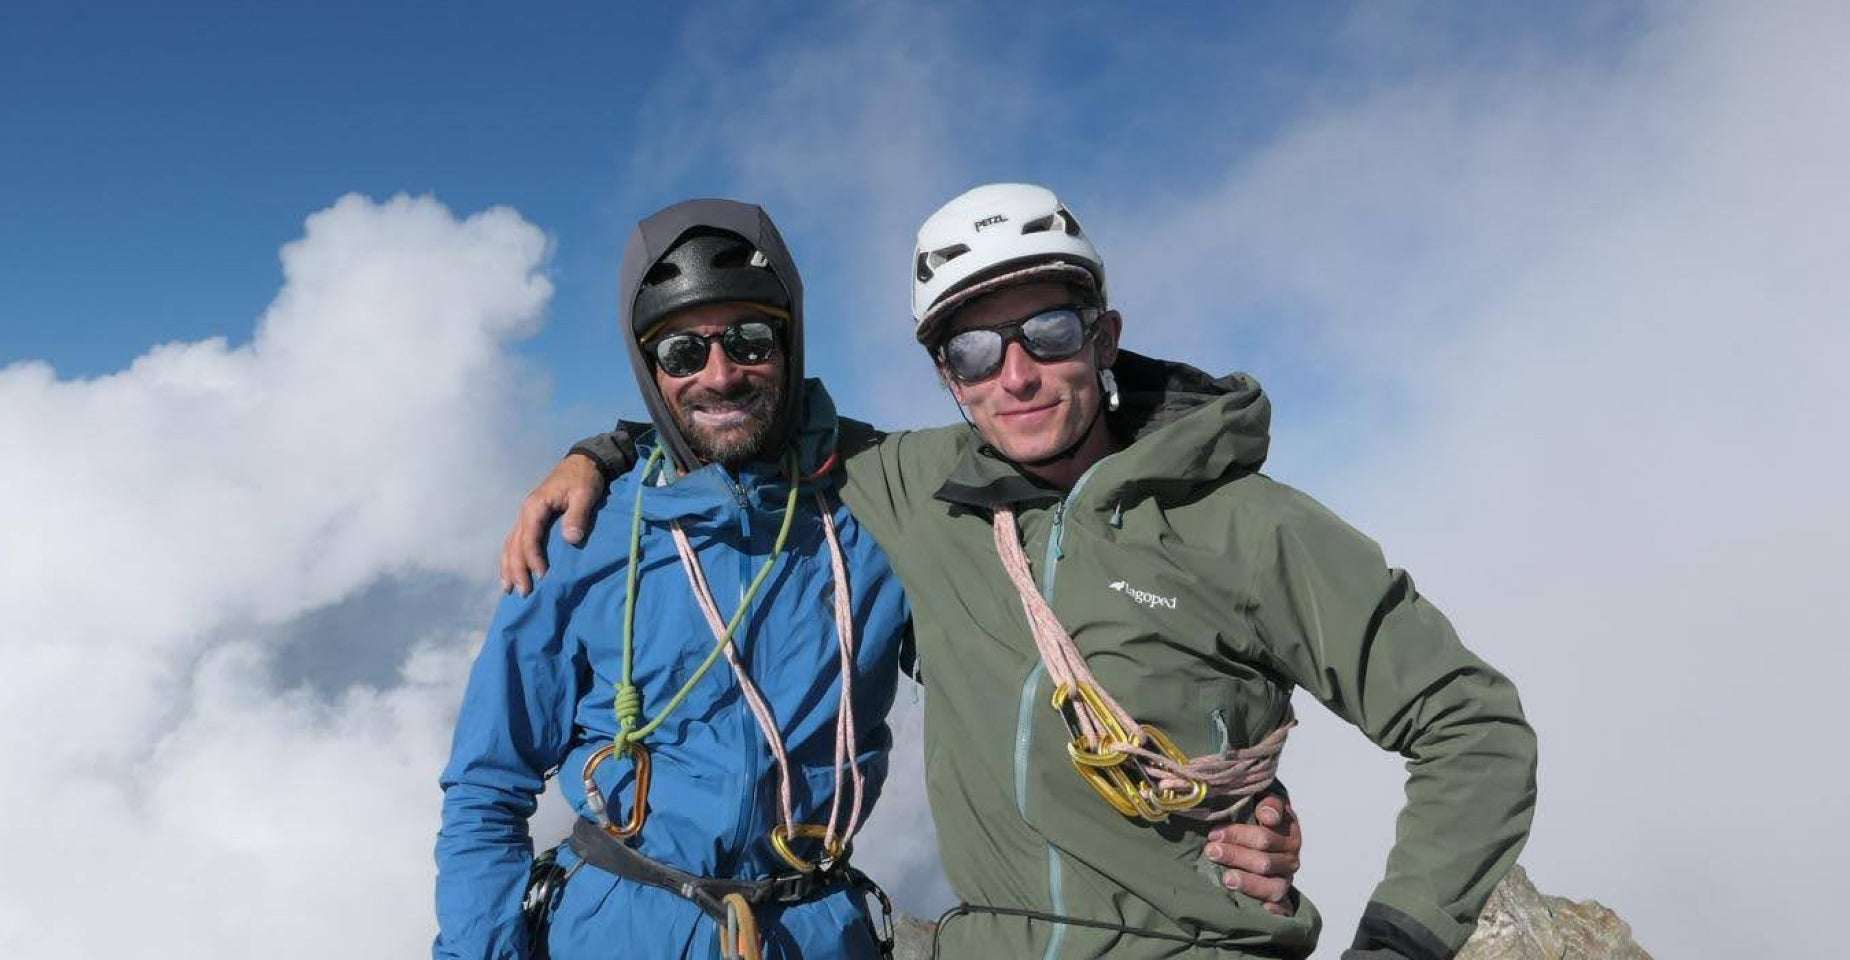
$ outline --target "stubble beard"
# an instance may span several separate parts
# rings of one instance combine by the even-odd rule
[[[702,460],[734,467],[762,456],[762,449],[769,440],[782,402],[781,378],[764,388],[744,391],[732,396],[709,392],[690,397],[675,415],[677,425],[693,453]],[[715,429],[701,425],[693,415],[697,410],[718,411],[745,410],[747,419],[742,423],[731,427]]]

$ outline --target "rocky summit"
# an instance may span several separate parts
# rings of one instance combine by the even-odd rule
[[[1495,890],[1480,917],[1476,932],[1456,960],[1652,960],[1649,954],[1633,940],[1631,928],[1616,913],[1596,901],[1573,901],[1540,893],[1519,865]]]

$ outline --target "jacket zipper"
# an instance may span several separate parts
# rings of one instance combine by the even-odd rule
[[[741,865],[749,859],[749,846],[755,839],[749,835],[757,821],[758,795],[765,779],[759,741],[762,735],[749,711],[744,695],[735,678],[733,684],[738,696],[732,712],[738,732],[744,770],[751,776],[748,788],[741,791],[743,799],[730,848],[734,859],[728,874],[739,875]],[[735,480],[731,485],[738,512],[740,543],[735,608],[746,603],[745,589],[754,575],[751,566],[753,529],[749,499],[742,485]],[[740,620],[740,632],[745,630],[751,618],[751,612],[746,610]],[[751,663],[742,656],[748,669]]]
[[[1018,811],[1026,822],[1028,809],[1027,773],[1034,720],[1033,706],[1040,700],[1039,693],[1046,666],[1038,661],[1024,682],[1018,710],[1018,725],[1015,743],[1015,765]],[[1058,561],[1064,557],[1064,524],[1066,515],[1089,479],[1109,457],[1095,463],[1082,474],[1068,493],[1054,508],[1052,526],[1045,555],[1041,589],[1044,598],[1050,606],[1053,602]],[[1063,860],[1057,848],[1047,843],[1050,912],[1058,916],[1067,916],[1063,885]],[[1054,960],[1062,947],[1067,927],[1063,924],[1054,924],[1043,960]]]

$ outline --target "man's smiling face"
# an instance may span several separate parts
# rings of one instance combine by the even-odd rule
[[[1109,313],[1101,319],[1100,341],[1066,360],[1042,363],[1028,354],[1019,343],[1007,344],[1001,368],[992,376],[975,383],[949,381],[952,390],[985,440],[1009,459],[1029,464],[1065,451],[1085,436],[1097,417],[1102,400],[1098,382],[1099,364],[1109,365],[1116,355],[1117,316]],[[1003,289],[971,300],[952,316],[947,334],[997,325],[1075,302],[1073,289],[1058,283],[1030,283]]]
[[[679,429],[695,454],[704,460],[734,466],[758,457],[776,421],[783,395],[785,359],[781,339],[764,363],[744,364],[733,361],[716,340],[708,343],[705,367],[688,376],[674,377],[663,371],[659,362],[653,364],[655,381]],[[642,346],[653,357],[652,346],[671,334],[688,332],[715,337],[736,324],[749,321],[777,321],[747,304],[721,303],[691,307],[674,313]]]

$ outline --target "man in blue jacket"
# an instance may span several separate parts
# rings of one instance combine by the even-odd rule
[[[845,864],[848,843],[881,791],[891,737],[884,718],[892,701],[909,610],[887,559],[839,501],[834,452],[839,423],[821,383],[804,379],[802,289],[795,265],[771,221],[754,205],[703,199],[674,205],[639,223],[623,256],[622,297],[628,354],[654,425],[637,439],[638,466],[616,481],[582,550],[554,546],[551,572],[531,594],[503,600],[472,671],[443,780],[443,823],[436,848],[439,958],[755,956],[754,923],[766,958],[873,958],[880,954],[866,901]],[[555,902],[545,943],[530,942],[521,907],[534,859],[526,823],[553,771],[581,819],[558,861],[570,878]]]

